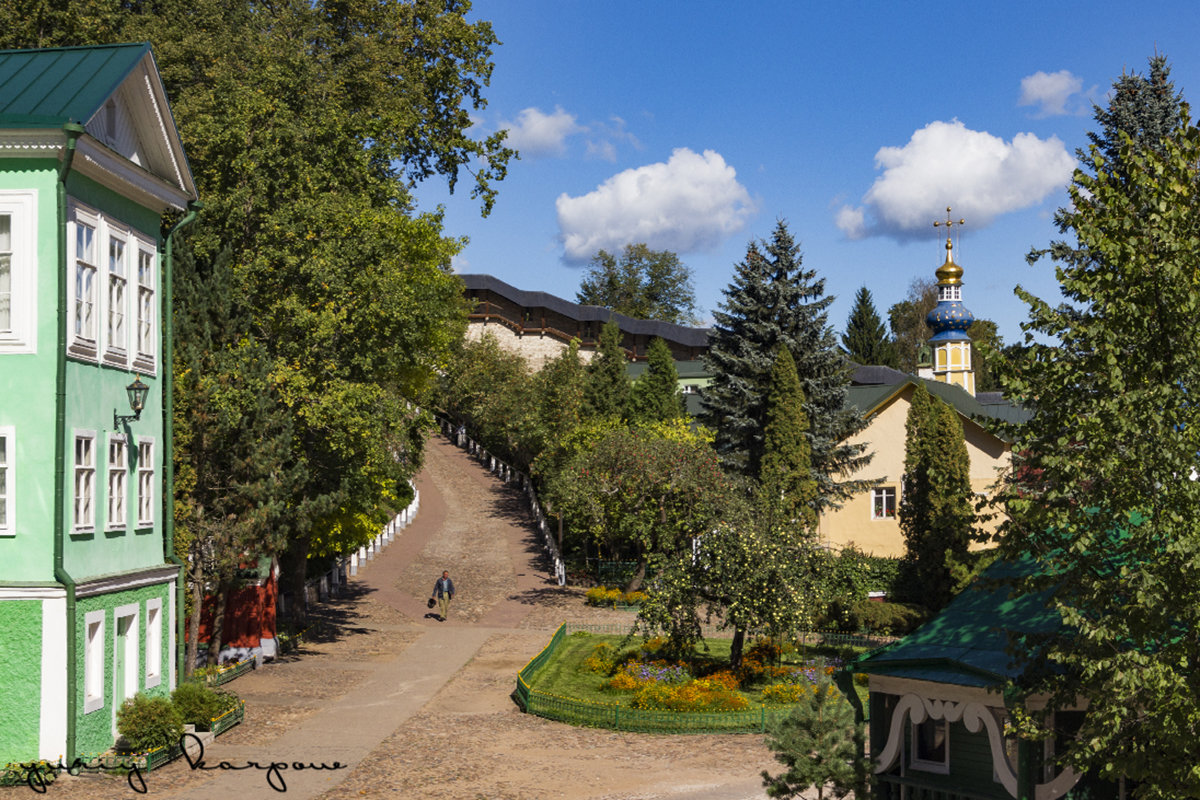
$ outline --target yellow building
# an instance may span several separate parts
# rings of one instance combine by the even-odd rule
[[[1029,412],[1004,400],[999,393],[975,393],[975,379],[971,358],[971,340],[966,331],[975,320],[962,303],[962,268],[953,261],[952,242],[947,236],[945,261],[938,270],[938,305],[927,315],[927,323],[934,333],[928,343],[932,350],[932,364],[922,368],[916,377],[885,367],[860,367],[854,374],[846,405],[857,407],[868,421],[867,427],[848,440],[851,444],[864,444],[874,455],[870,463],[847,478],[874,482],[875,488],[851,498],[841,508],[822,515],[819,532],[823,542],[837,549],[852,543],[860,549],[878,556],[904,556],[905,546],[897,515],[902,496],[907,414],[918,381],[923,382],[930,393],[950,405],[960,416],[970,463],[971,488],[979,495],[989,494],[999,475],[1010,463],[1010,444],[983,427],[988,417],[1018,423],[1028,418]],[[948,218],[944,225],[954,225]]]
[[[874,455],[869,464],[848,478],[876,482],[875,488],[852,497],[841,508],[822,515],[819,531],[822,542],[838,549],[852,543],[860,549],[878,556],[904,556],[905,546],[897,515],[901,498],[906,439],[906,419],[915,388],[920,381],[930,393],[948,404],[960,415],[970,463],[970,479],[973,490],[980,494],[987,493],[1010,460],[1010,443],[987,431],[981,421],[991,417],[1019,423],[1029,414],[1003,400],[998,393],[983,393],[978,397],[972,396],[959,386],[928,378],[919,378],[890,368],[875,366],[856,369],[846,403],[857,407],[868,420],[867,427],[847,441],[854,444],[865,444]]]

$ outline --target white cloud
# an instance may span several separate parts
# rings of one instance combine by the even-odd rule
[[[1082,80],[1065,69],[1054,73],[1039,71],[1022,79],[1021,84],[1021,94],[1018,102],[1020,106],[1039,105],[1036,115],[1040,117],[1062,115],[1076,112],[1067,110],[1068,99],[1082,91]]]
[[[969,130],[958,119],[947,122],[936,121],[915,132],[905,147],[883,147],[876,153],[876,167],[884,170],[863,198],[865,205],[855,208],[844,206],[836,213],[836,223],[851,239],[883,234],[905,238],[929,227],[951,205],[955,217],[963,216],[972,227],[984,227],[997,216],[1039,203],[1050,193],[1067,185],[1076,163],[1057,136],[1043,140],[1030,133],[1019,133],[1009,142],[986,132]]]
[[[556,106],[554,112],[547,114],[535,107],[526,108],[519,113],[516,122],[502,122],[500,127],[508,130],[506,144],[518,150],[522,156],[532,157],[564,155],[566,148],[566,139],[571,135],[585,131],[585,127],[578,125],[575,116]]]
[[[600,249],[616,250],[630,243],[644,242],[653,248],[689,252],[712,248],[725,238],[741,229],[754,209],[749,193],[736,179],[736,172],[716,151],[706,150],[700,155],[687,148],[677,148],[666,163],[655,163],[617,173],[588,194],[575,198],[562,193],[556,201],[558,220],[566,257],[571,261],[585,261]]]

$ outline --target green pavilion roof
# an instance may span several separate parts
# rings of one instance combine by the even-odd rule
[[[67,122],[86,123],[104,104],[150,51],[149,43],[0,51],[0,127],[60,127]]]
[[[983,575],[955,598],[941,613],[906,637],[861,657],[846,668],[853,671],[961,685],[984,687],[994,686],[1016,676],[1017,672],[1007,651],[1010,631],[1022,634],[1050,633],[1061,628],[1061,616],[1048,604],[1046,592],[1012,597],[1012,589],[1000,581],[1027,576],[1034,567],[1033,559],[1025,558],[1015,562],[997,562],[984,571]]]

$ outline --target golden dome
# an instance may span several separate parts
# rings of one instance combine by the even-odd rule
[[[950,237],[947,237],[946,246],[946,258],[945,262],[936,272],[939,285],[952,285],[961,283],[963,269],[953,261],[952,254],[952,245]]]

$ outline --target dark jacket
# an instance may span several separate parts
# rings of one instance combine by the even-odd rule
[[[447,592],[452,600],[455,592],[453,581],[449,578],[444,579],[440,578],[435,583],[434,592],[434,596],[441,598]]]

